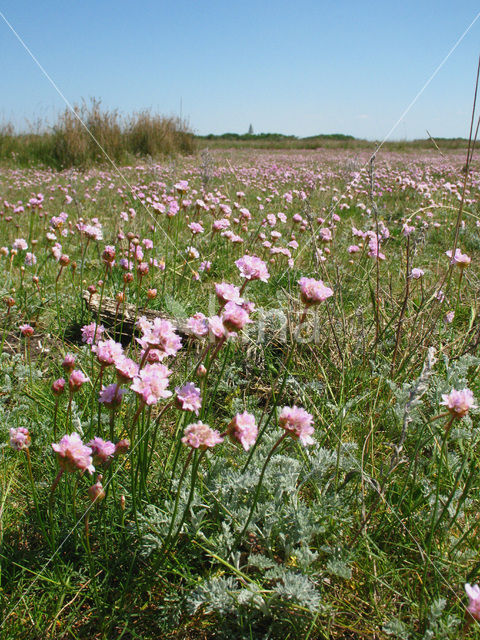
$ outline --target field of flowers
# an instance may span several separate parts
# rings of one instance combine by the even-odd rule
[[[0,286],[1,290],[0,407],[0,621],[2,638],[175,639],[477,638],[480,615],[479,505],[480,293],[480,171],[475,161],[465,167],[466,152],[382,153],[372,160],[365,151],[214,151],[158,165],[152,161],[128,167],[81,170],[0,169]]]

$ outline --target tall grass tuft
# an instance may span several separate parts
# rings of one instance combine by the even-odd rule
[[[71,167],[87,167],[106,162],[106,156],[116,163],[129,163],[133,157],[157,157],[179,153],[192,154],[196,149],[195,139],[186,122],[178,118],[161,116],[144,110],[129,116],[123,116],[116,110],[103,109],[99,100],[93,99],[89,103],[82,101],[81,105],[74,106],[75,113],[68,108],[60,114],[52,127],[36,125],[36,129],[26,133],[17,133],[12,124],[7,123],[0,127],[0,160],[14,163],[21,166],[42,165],[60,169]]]

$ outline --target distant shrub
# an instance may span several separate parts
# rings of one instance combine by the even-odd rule
[[[92,99],[89,105],[84,100],[81,105],[74,108],[75,113],[69,109],[60,114],[53,127],[34,133],[16,134],[11,124],[4,125],[0,130],[0,159],[11,160],[20,165],[42,164],[59,169],[75,166],[82,167],[105,162],[109,159],[117,163],[126,162],[132,155],[138,157],[168,155],[177,153],[192,154],[195,149],[195,138],[184,121],[143,111],[126,118],[121,116],[117,110],[106,110],[101,108],[100,100]]]

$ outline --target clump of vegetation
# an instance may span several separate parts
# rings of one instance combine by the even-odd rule
[[[0,160],[22,166],[34,166],[41,165],[60,169],[72,167],[87,167],[112,161],[118,164],[132,162],[136,158],[149,156],[153,158],[178,154],[191,154],[196,150],[195,138],[185,122],[177,118],[170,118],[144,111],[123,118],[117,111],[102,109],[100,102],[94,99],[89,104],[84,101],[80,106],[75,106],[73,111],[67,108],[52,126],[37,125],[36,132],[17,134],[11,124],[4,125],[0,130]]]

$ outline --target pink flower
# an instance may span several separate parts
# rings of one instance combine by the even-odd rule
[[[187,191],[188,189],[188,181],[186,180],[180,180],[179,182],[174,185],[174,187],[178,192],[183,193]]]
[[[86,469],[90,473],[94,472],[92,456],[92,449],[84,445],[78,433],[75,432],[70,435],[64,435],[58,444],[52,444],[52,448],[56,452],[60,466],[63,470],[73,472],[77,470],[85,471]]]
[[[332,234],[330,229],[328,228],[321,228],[319,231],[319,235],[321,239],[325,242],[330,242],[332,239]]]
[[[188,333],[198,338],[205,336],[208,332],[208,327],[207,320],[206,316],[202,313],[199,312],[187,320],[186,328]]]
[[[30,252],[27,252],[25,256],[25,260],[24,262],[26,266],[33,266],[37,264],[37,260],[36,255]]]
[[[13,249],[17,250],[25,250],[29,247],[25,239],[21,238],[19,238],[14,241],[12,245]]]
[[[270,276],[265,262],[256,256],[251,256],[246,254],[242,258],[238,259],[235,263],[239,270],[241,276],[247,280],[260,280],[266,282]]]
[[[450,264],[454,265],[457,264],[461,268],[468,266],[471,262],[471,258],[466,254],[464,254],[457,248],[454,255],[452,257],[452,250],[446,251],[446,255],[451,258]]]
[[[86,445],[91,448],[93,458],[93,462],[98,465],[106,463],[114,454],[116,449],[114,444],[109,441],[104,441],[101,437],[95,437]]]
[[[201,224],[196,222],[193,222],[188,225],[188,227],[194,236],[196,234],[202,233],[204,232],[204,228]]]
[[[28,429],[23,427],[16,428],[10,428],[9,435],[10,433],[10,439],[9,444],[14,450],[19,451],[26,449],[30,446],[31,442],[31,438]]]
[[[302,277],[298,282],[300,286],[300,296],[303,303],[308,306],[318,304],[324,301],[333,295],[333,290],[325,285],[322,280],[316,280],[312,278]]]
[[[92,347],[92,351],[96,353],[99,363],[103,366],[109,366],[114,364],[119,357],[123,356],[123,348],[121,344],[111,339],[105,341],[100,341],[97,345]]]
[[[52,391],[55,395],[59,395],[63,393],[65,386],[66,382],[64,378],[59,378],[52,383]]]
[[[28,324],[24,324],[19,327],[23,337],[31,337],[34,333],[34,329]]]
[[[314,440],[311,437],[314,431],[312,424],[313,420],[313,416],[303,409],[294,405],[293,407],[284,407],[279,416],[279,424],[293,437],[297,437],[301,442],[304,445],[314,444]]]
[[[480,588],[477,584],[471,585],[466,582],[465,587],[466,593],[469,599],[469,603],[466,610],[475,620],[480,621]]]
[[[69,381],[69,385],[71,392],[75,392],[79,390],[83,384],[89,381],[89,378],[83,374],[82,370],[73,370],[70,376]]]
[[[256,424],[254,415],[247,412],[237,414],[230,423],[228,427],[228,431],[232,439],[236,439],[241,444],[245,451],[248,451],[255,442],[258,434],[258,428]]]
[[[63,369],[67,372],[72,372],[75,367],[76,357],[72,354],[68,353],[64,358],[62,365]]]
[[[182,345],[181,338],[176,334],[173,325],[168,321],[156,317],[152,323],[142,317],[138,323],[143,333],[142,337],[136,339],[145,350],[149,346],[154,347],[160,351],[160,359],[171,355],[175,355]]]
[[[119,388],[119,385],[115,384],[115,383],[101,389],[99,396],[99,402],[104,404],[109,407],[115,407],[120,405],[122,400],[123,395],[127,394],[127,390]]]
[[[247,323],[251,322],[248,312],[234,302],[228,302],[223,310],[221,318],[222,318],[223,324],[228,331],[240,331]]]
[[[348,248],[348,253],[352,254],[355,253],[360,252],[361,249],[360,248],[358,245],[350,245]]]
[[[115,367],[118,378],[123,382],[127,382],[133,379],[138,373],[139,365],[131,359],[124,355],[118,357],[115,361]]]
[[[424,275],[424,271],[421,269],[417,268],[413,268],[411,273],[411,277],[415,279],[419,279]]]
[[[368,256],[374,258],[381,260],[385,260],[385,256],[380,250],[380,245],[377,236],[374,232],[370,231],[366,233],[370,239],[368,245],[369,249]]]
[[[460,390],[453,390],[448,394],[442,394],[442,402],[439,404],[446,406],[450,413],[455,417],[461,418],[465,416],[471,408],[477,408],[473,394],[471,390],[467,388]]]
[[[207,318],[208,327],[210,335],[216,338],[216,339],[220,339],[226,336],[226,329],[221,318],[217,315]]]
[[[167,398],[173,394],[167,389],[169,382],[168,376],[172,373],[168,368],[160,364],[147,364],[133,380],[132,390],[139,394],[147,405],[151,405],[155,404],[162,398]]]
[[[223,439],[218,431],[212,429],[207,425],[200,421],[199,422],[188,425],[184,432],[184,436],[181,442],[193,448],[199,448],[203,449],[212,448],[217,444],[223,442]]]
[[[452,322],[455,316],[455,312],[454,311],[450,311],[445,314],[445,322],[449,324]]]
[[[96,323],[92,322],[91,324],[83,326],[81,330],[82,336],[82,342],[92,345],[95,337],[95,343],[100,341],[104,331],[103,325],[96,327]]]
[[[239,305],[243,303],[243,299],[240,295],[240,291],[238,287],[234,285],[227,283],[223,282],[219,284],[215,284],[215,288],[216,294],[218,299],[221,304],[225,304],[228,302],[234,302]]]
[[[177,406],[184,411],[193,411],[197,416],[202,403],[201,398],[200,389],[196,387],[193,383],[189,382],[182,386],[175,389],[177,396]]]
[[[415,227],[407,224],[408,223],[405,223],[402,230],[404,236],[407,237],[412,233],[415,231]]]
[[[88,492],[90,498],[93,503],[100,501],[104,499],[106,494],[103,487],[101,483],[101,476],[98,476],[97,482],[93,485],[89,487]]]
[[[115,247],[110,245],[106,245],[103,252],[102,257],[103,262],[108,265],[112,266],[114,264],[115,260]]]

